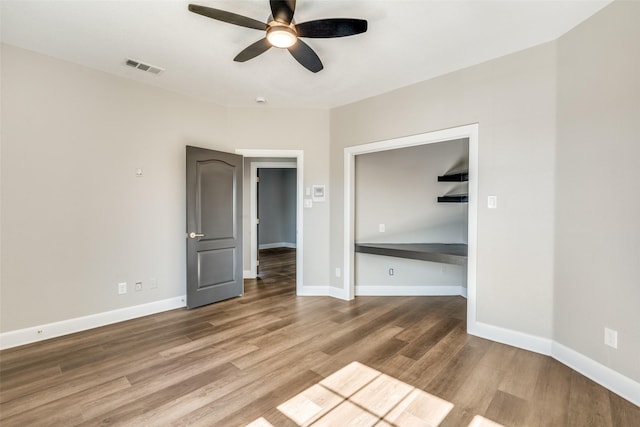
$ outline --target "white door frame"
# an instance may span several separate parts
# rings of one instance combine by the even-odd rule
[[[304,249],[303,230],[303,219],[304,183],[303,179],[304,175],[304,154],[303,150],[279,150],[257,149],[235,149],[236,154],[242,155],[246,158],[295,158],[297,163],[277,163],[288,166],[276,166],[279,167],[294,167],[297,169],[296,178],[296,287],[296,294],[300,294],[304,286],[303,279],[303,253]],[[256,226],[256,196],[257,192],[255,179],[252,179],[250,186],[250,204],[249,209],[251,217],[250,219],[251,249],[251,273],[255,278],[256,272],[256,262],[257,256],[256,249],[257,245]],[[251,162],[251,178],[255,177],[253,165],[261,162]],[[276,162],[264,162],[270,164],[276,164]]]
[[[476,323],[476,288],[477,266],[477,239],[478,201],[478,142],[479,124],[468,125],[410,136],[381,141],[344,148],[344,274],[342,299],[352,300],[355,296],[355,255],[354,251],[355,239],[354,235],[355,223],[355,156],[362,154],[378,152],[422,145],[464,138],[469,138],[469,181],[468,228],[467,303],[468,325]]]
[[[257,249],[258,244],[257,221],[258,217],[257,200],[257,185],[258,169],[273,168],[297,168],[297,164],[292,162],[288,163],[284,162],[250,162],[250,220],[251,254],[251,259],[250,270],[251,278],[257,277],[257,260],[258,256]]]

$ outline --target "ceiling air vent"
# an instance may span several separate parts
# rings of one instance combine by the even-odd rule
[[[127,58],[125,64],[128,66],[147,72],[154,74],[159,74],[164,71],[166,71],[162,68],[158,67]]]

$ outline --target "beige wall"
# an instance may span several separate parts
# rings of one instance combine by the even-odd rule
[[[333,189],[331,217],[332,234],[331,251],[331,267],[341,267],[343,258],[342,238],[343,222],[343,151],[345,147],[479,122],[479,187],[477,309],[477,321],[548,338],[552,336],[554,159],[555,135],[555,43],[549,43],[531,49],[353,104],[332,110],[331,184]],[[498,209],[489,211],[486,207],[487,195],[497,195]],[[333,285],[340,288],[343,283],[334,279]]]
[[[343,194],[343,151],[345,147],[479,122],[479,183],[477,321],[549,339],[639,382],[640,378],[640,286],[640,226],[640,186],[635,176],[640,152],[637,127],[640,122],[640,34],[638,2],[616,1],[559,40],[363,101],[332,110],[331,182],[333,187],[331,261],[333,268],[342,266]],[[618,330],[619,346],[616,351],[603,345],[604,327]],[[498,210],[487,210],[486,196],[498,195]],[[340,288],[343,282],[334,278],[332,285]]]
[[[558,43],[558,123],[556,201],[556,252],[554,334],[556,341],[638,381],[640,376],[640,180],[638,176],[640,153],[640,3],[617,1],[561,38]],[[603,343],[605,326],[618,331],[618,350],[606,347]]]
[[[328,181],[328,112],[320,110],[227,109],[17,48],[2,45],[2,210],[1,331],[5,332],[175,297],[185,294],[185,174],[184,170],[185,144],[232,152],[237,148],[302,149],[310,161],[305,170],[305,181]],[[305,211],[305,237],[310,249],[305,252],[304,281],[314,284],[327,282],[328,207],[322,206]],[[159,288],[133,292],[133,283],[141,279],[146,286],[151,278],[157,279]],[[129,282],[129,294],[117,295],[117,282]],[[289,124],[286,139],[277,133],[285,122]],[[135,177],[135,168],[144,168],[144,178]]]
[[[2,46],[2,298],[1,331],[8,331],[173,297],[184,294],[184,241],[185,207],[184,170],[185,144],[219,147],[226,138],[226,114],[224,109],[68,63],[8,46]],[[152,277],[158,280],[158,289],[133,292],[134,281],[142,280],[144,286]],[[117,282],[129,282],[129,294],[117,295]],[[143,178],[135,176],[135,168],[143,168]]]
[[[329,177],[329,112],[325,110],[303,109],[236,108],[228,110],[229,139],[236,148],[248,149],[293,150],[304,150],[304,188],[309,187],[314,184],[326,184],[328,195],[331,190],[328,185]],[[312,208],[303,209],[304,225],[303,235],[304,241],[303,280],[304,286],[326,286],[329,279],[329,264],[328,260],[329,242],[329,202],[315,203]],[[245,260],[249,257],[245,250]],[[245,217],[249,212],[245,208]],[[250,269],[246,264],[245,270]]]

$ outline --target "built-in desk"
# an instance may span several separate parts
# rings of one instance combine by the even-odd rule
[[[466,265],[467,261],[468,245],[464,244],[428,243],[355,243],[355,252],[419,260],[461,265]]]

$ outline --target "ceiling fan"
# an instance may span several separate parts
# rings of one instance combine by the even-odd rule
[[[247,17],[230,12],[203,6],[191,4],[188,7],[190,11],[213,19],[248,28],[265,31],[265,37],[247,47],[235,57],[233,61],[242,62],[255,58],[272,47],[283,48],[287,49],[298,62],[310,71],[316,73],[323,69],[323,64],[314,50],[301,40],[300,37],[317,38],[333,38],[349,36],[367,32],[367,21],[361,19],[339,18],[314,20],[298,24],[294,24],[293,17],[296,4],[296,0],[270,0],[270,6],[272,15],[266,23]]]

